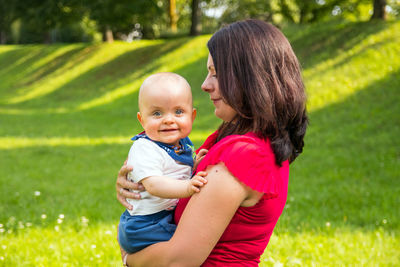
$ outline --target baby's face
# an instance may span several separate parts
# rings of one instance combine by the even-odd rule
[[[165,82],[154,83],[144,89],[140,96],[140,111],[138,114],[138,118],[148,137],[155,141],[157,141],[172,145],[178,145],[180,139],[187,137],[191,131],[196,112],[193,108],[192,103],[192,97],[190,87],[163,81]]]

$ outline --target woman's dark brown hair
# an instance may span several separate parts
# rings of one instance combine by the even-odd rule
[[[291,162],[301,153],[304,145],[304,137],[308,121],[305,105],[306,99],[303,81],[301,75],[301,69],[297,59],[286,37],[274,25],[258,20],[246,20],[233,23],[219,30],[212,36],[207,45],[216,70],[220,92],[224,100],[228,104],[236,111],[237,115],[232,122],[225,122],[220,126],[218,140],[228,135],[235,134],[244,134],[250,131],[257,133],[263,139],[269,138],[278,166],[287,159]]]

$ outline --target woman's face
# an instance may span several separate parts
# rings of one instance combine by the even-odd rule
[[[209,53],[207,64],[208,74],[203,83],[201,87],[203,91],[209,93],[211,101],[212,101],[215,107],[215,115],[219,118],[226,122],[231,122],[237,113],[233,108],[224,101],[220,93],[219,89],[219,85],[214,65],[213,60]]]

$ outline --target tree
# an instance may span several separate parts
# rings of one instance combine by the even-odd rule
[[[6,43],[8,38],[8,34],[10,31],[11,24],[18,18],[18,1],[16,0],[0,0],[0,44],[4,44]]]
[[[91,18],[97,22],[99,29],[103,34],[103,40],[105,41],[112,42],[114,38],[115,33],[122,32],[128,33],[134,28],[135,24],[139,24],[144,38],[154,38],[156,35],[154,31],[154,26],[160,24],[160,21],[166,23],[165,19],[166,15],[162,7],[159,3],[163,4],[163,1],[149,0],[137,0],[133,1],[129,0],[87,0],[86,5]]]
[[[176,11],[176,0],[169,0],[169,5],[168,7],[170,23],[170,30],[175,33],[177,32],[177,25],[178,17]]]
[[[386,20],[386,9],[385,9],[387,4],[386,0],[373,0],[373,13],[371,17],[371,20],[374,19]]]
[[[201,24],[198,22],[200,22],[201,10],[199,6],[199,0],[192,0],[192,3],[191,8],[192,6],[191,23],[190,34],[191,36],[195,36],[199,34],[201,30]]]
[[[38,40],[40,39],[45,43],[51,43],[51,37],[50,30],[79,21],[82,17],[82,12],[83,10],[79,0],[60,0],[56,1],[50,0],[25,0],[22,4],[24,11],[19,14],[23,24],[30,30],[30,32],[36,35],[40,35],[40,37],[32,39]]]
[[[293,23],[295,22],[295,18],[294,17],[293,12],[290,7],[286,0],[280,0],[279,3],[279,7],[281,15],[285,18],[290,22]]]
[[[225,23],[231,23],[239,20],[251,18],[255,19],[259,19],[272,22],[272,18],[273,12],[271,6],[271,1],[266,1],[244,0],[246,1],[240,0],[227,0],[226,3],[226,9],[221,17],[221,21]]]

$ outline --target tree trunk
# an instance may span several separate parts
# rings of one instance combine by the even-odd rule
[[[107,24],[105,31],[105,38],[104,38],[106,42],[111,43],[113,43],[114,39],[113,37],[113,33],[110,27]]]
[[[50,30],[47,30],[47,31],[43,33],[43,43],[46,44],[50,44],[51,42]]]
[[[190,34],[191,36],[195,36],[199,34],[201,30],[200,18],[201,14],[201,10],[199,7],[199,0],[192,0],[192,8],[191,25]]]
[[[7,40],[7,35],[5,31],[1,30],[0,33],[0,44],[6,44]]]
[[[169,0],[169,10],[170,26],[170,30],[175,33],[177,32],[177,21],[178,19],[176,11],[176,0]]]
[[[373,0],[373,14],[371,18],[371,20],[374,19],[386,20],[386,11],[385,9],[387,2],[386,0]]]

